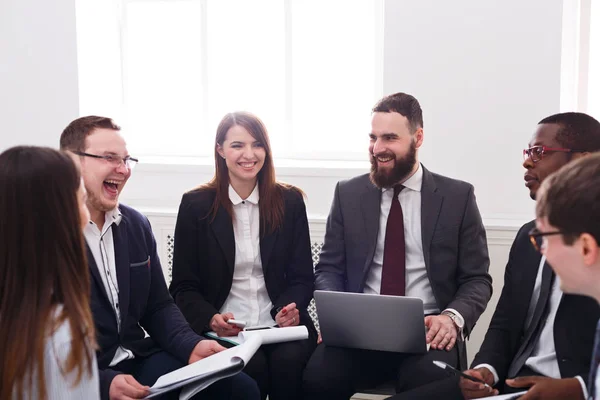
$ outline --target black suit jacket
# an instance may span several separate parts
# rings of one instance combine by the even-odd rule
[[[170,289],[173,297],[194,330],[199,333],[210,330],[209,324],[212,317],[220,311],[231,289],[235,262],[235,240],[231,216],[221,207],[212,223],[209,213],[216,194],[213,190],[194,190],[184,194],[179,210],[175,232],[175,241],[173,265],[173,277]],[[306,309],[313,295],[314,279],[308,224],[304,202],[300,193],[292,189],[284,189],[285,210],[283,226],[277,232],[260,237],[261,258],[267,291],[273,305],[271,313],[274,318],[277,309],[295,301],[301,314],[300,320],[313,332],[314,327]]]
[[[488,273],[489,263],[486,235],[476,203],[473,186],[468,183],[433,174],[423,167],[423,179],[421,193],[421,221],[423,252],[428,276],[439,309],[453,308],[461,314],[465,321],[465,335],[469,334],[489,301],[492,291],[491,278]],[[319,263],[316,268],[316,289],[362,293],[376,248],[380,215],[381,190],[374,186],[366,174],[337,184],[328,220],[324,244]]]
[[[115,313],[107,294],[94,258],[88,246],[88,260],[91,276],[91,305],[99,348],[97,354],[100,376],[101,397],[106,400],[113,377],[121,372],[109,367],[118,346],[131,350],[136,357],[144,357],[161,350],[167,351],[187,366],[192,349],[202,338],[194,333],[175,304],[167,289],[156,248],[156,244],[149,222],[146,217],[131,208],[121,204],[119,208],[122,214],[122,219],[119,225],[113,224],[112,229],[119,294],[119,306],[121,317],[121,328],[119,332]],[[144,329],[151,336],[145,337]]]
[[[541,258],[541,254],[534,249],[529,240],[528,233],[536,224],[532,221],[522,226],[513,243],[506,268],[504,286],[497,306],[479,353],[475,357],[472,366],[486,363],[492,365],[498,373],[501,386],[507,377],[508,369],[524,339],[526,318]],[[595,300],[583,296],[564,294],[558,308],[554,323],[554,343],[561,377],[566,378],[580,375],[587,384],[593,347],[596,323],[600,317],[600,308]]]

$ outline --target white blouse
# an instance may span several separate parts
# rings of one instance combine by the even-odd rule
[[[247,326],[268,325],[275,325],[275,322],[271,316],[270,312],[273,306],[267,291],[263,271],[260,250],[260,238],[259,191],[257,185],[247,199],[242,199],[230,184],[229,189],[229,197],[233,205],[233,211],[234,217],[233,226],[235,241],[235,260],[232,286],[228,296],[220,311],[222,313],[229,312],[233,313],[235,319],[245,321]]]

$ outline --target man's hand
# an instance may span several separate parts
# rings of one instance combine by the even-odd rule
[[[214,340],[201,340],[193,349],[189,359],[189,364],[200,360],[222,351],[226,349]]]
[[[119,374],[115,376],[111,383],[109,390],[109,396],[110,400],[120,400],[141,399],[149,394],[149,387],[141,385],[132,375]]]
[[[226,323],[229,319],[233,319],[234,317],[232,313],[225,313],[223,314],[215,314],[212,318],[209,325],[212,330],[220,337],[233,336],[237,336],[241,329],[237,326]]]
[[[498,390],[491,387],[494,385],[494,377],[491,371],[484,367],[475,369],[471,369],[464,372],[465,374],[482,380],[487,383],[489,387],[486,387],[484,384],[472,381],[461,377],[459,385],[462,393],[465,399],[473,399],[490,396],[498,394]]]
[[[296,303],[290,303],[284,307],[279,311],[275,317],[275,320],[278,326],[281,327],[297,326],[300,322],[299,311],[296,307]]]
[[[517,388],[529,388],[526,394],[519,398],[519,400],[526,400],[543,399],[554,400],[565,399],[574,400],[579,399],[584,400],[581,384],[578,379],[574,378],[560,379],[556,379],[547,377],[533,376],[527,376],[525,377],[518,377],[514,379],[509,379],[505,381],[509,386]]]
[[[450,351],[454,347],[458,333],[458,329],[450,317],[446,315],[433,315],[425,317],[425,325],[427,329],[426,341],[433,349]]]

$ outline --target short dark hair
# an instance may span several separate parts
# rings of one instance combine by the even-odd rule
[[[583,233],[587,233],[593,236],[600,245],[600,153],[594,153],[569,163],[543,181],[536,209],[537,218],[547,218],[549,223],[561,231],[566,244],[572,244],[577,237]]]
[[[593,152],[600,151],[600,122],[591,116],[584,113],[576,112],[566,112],[552,115],[541,120],[538,124],[556,124],[561,127],[556,135],[556,139],[561,146],[574,150],[588,152]]]
[[[112,119],[100,116],[85,116],[72,121],[63,131],[60,138],[60,150],[79,151],[85,151],[85,139],[91,134],[93,130],[98,128],[109,129],[117,131],[121,129]]]
[[[423,118],[421,106],[416,98],[409,94],[400,92],[398,93],[392,94],[385,97],[378,101],[376,105],[373,107],[372,112],[395,112],[400,114],[407,118],[412,132],[414,132],[419,128],[423,128]]]

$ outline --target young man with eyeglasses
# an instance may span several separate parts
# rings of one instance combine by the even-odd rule
[[[520,229],[512,246],[506,270],[504,287],[484,341],[467,374],[484,380],[490,387],[464,379],[459,380],[463,396],[468,399],[488,396],[497,393],[508,393],[530,389],[521,399],[583,399],[587,397],[586,383],[588,378],[594,328],[600,315],[600,308],[592,299],[561,293],[560,278],[554,276],[546,259],[538,250],[538,237],[528,235],[535,225],[534,221],[526,224]],[[585,114],[572,112],[553,115],[540,121],[527,149],[524,151],[525,185],[529,190],[530,197],[535,200],[541,184],[548,176],[569,163],[593,152],[600,151],[600,122]]]
[[[536,212],[537,217],[536,222],[537,228],[530,234],[561,280],[561,288],[564,292],[589,296],[600,303],[600,154],[595,154],[572,163],[549,177],[540,188]],[[598,367],[600,362],[600,323],[597,329],[588,387],[589,399],[600,399]]]
[[[84,230],[91,281],[91,306],[97,335],[101,398],[114,400],[142,398],[148,394],[148,388],[162,375],[223,350],[215,341],[205,340],[192,330],[168,293],[151,228],[147,218],[133,209],[118,202],[120,194],[129,178],[137,160],[129,155],[119,127],[109,117],[87,116],[73,121],[64,130],[60,139],[60,147],[79,156],[82,176],[88,195],[87,203],[91,220]],[[258,387],[252,379],[243,373],[213,384],[193,399],[259,399]],[[178,398],[178,393],[170,392],[168,398]]]

